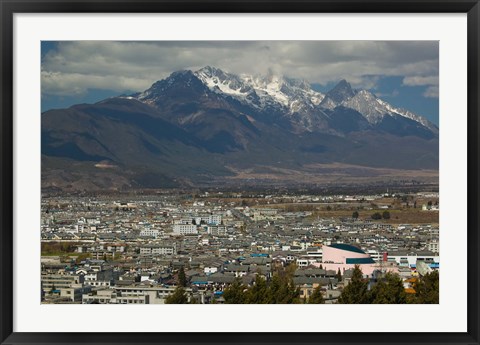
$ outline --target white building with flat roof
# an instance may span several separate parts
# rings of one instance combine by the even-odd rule
[[[140,236],[152,237],[156,239],[159,236],[160,232],[158,229],[154,229],[146,228],[148,229],[144,229],[140,232]]]
[[[193,224],[174,224],[173,227],[173,233],[183,235],[192,234],[196,234],[198,233],[197,226]]]

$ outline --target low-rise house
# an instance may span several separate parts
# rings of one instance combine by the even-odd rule
[[[174,243],[166,245],[164,244],[157,244],[145,245],[141,247],[140,248],[140,255],[173,255],[177,254],[176,245],[175,243]]]
[[[116,294],[115,290],[111,289],[105,289],[101,290],[97,290],[94,292],[86,293],[81,296],[82,304],[116,304]]]
[[[235,277],[241,277],[249,273],[250,269],[251,268],[247,265],[242,265],[230,264],[224,266],[224,272],[227,273],[231,273],[235,275]]]
[[[41,274],[41,283],[43,291],[48,292],[54,290],[58,290],[63,288],[78,287],[82,287],[85,279],[83,275],[67,274]]]
[[[89,286],[71,286],[73,287],[64,288],[60,288],[60,297],[64,298],[68,298],[71,302],[81,302],[82,300],[82,295],[86,293],[90,293],[91,291],[91,287]]]
[[[128,286],[115,286],[114,289],[116,293],[116,304],[164,304],[166,297],[173,293],[175,291],[175,287],[159,285],[137,284],[132,285]],[[189,288],[184,288],[187,294],[190,301],[192,290]]]

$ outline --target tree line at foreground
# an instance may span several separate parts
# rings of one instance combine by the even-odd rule
[[[439,271],[434,271],[416,279],[412,287],[411,293],[406,292],[402,279],[398,274],[388,272],[374,284],[370,284],[369,279],[364,278],[360,267],[356,265],[349,283],[343,289],[337,303],[344,304],[439,304]],[[325,302],[320,286],[316,287],[308,298],[300,298],[300,288],[295,286],[293,282],[293,275],[297,266],[291,265],[284,269],[275,271],[272,278],[267,281],[262,275],[257,274],[254,284],[250,286],[244,285],[239,277],[223,291],[224,304],[297,304],[301,303],[316,304],[321,304]],[[185,290],[187,283],[184,275],[180,274],[179,285],[172,294],[166,298],[165,303],[170,304],[177,304],[198,303],[194,300],[189,300],[188,295]]]

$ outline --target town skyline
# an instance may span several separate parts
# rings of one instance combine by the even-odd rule
[[[281,304],[304,303],[317,304],[438,303],[438,273],[440,265],[438,215],[439,210],[438,193],[428,186],[411,186],[412,190],[375,194],[329,194],[289,192],[168,191],[79,195],[42,195],[42,303],[51,304],[73,303],[80,304],[221,304],[270,303]],[[430,284],[427,290],[420,290],[420,284]]]

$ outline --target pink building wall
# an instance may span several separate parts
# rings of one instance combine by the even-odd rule
[[[323,246],[323,261],[332,261],[336,263],[346,263],[346,259],[349,258],[367,258],[371,257],[368,254],[364,253],[360,253],[349,251],[344,250],[328,246]]]
[[[355,264],[347,264],[345,259],[360,258],[370,258],[369,254],[356,252],[332,247],[323,245],[323,262],[314,264],[315,267],[322,265],[323,269],[330,270],[338,271],[339,268],[343,275],[343,271],[354,268]],[[370,264],[359,264],[363,274],[366,275],[370,275],[376,270],[380,269],[393,272],[398,272],[398,268],[390,265],[386,266],[375,263]]]
[[[336,263],[332,264],[322,263],[316,263],[312,265],[318,268],[321,264],[322,265],[323,269],[330,270],[338,271],[339,267],[343,275],[344,270],[353,269],[355,265],[353,264],[344,264]],[[378,270],[380,265],[376,264],[361,264],[359,265],[364,275],[370,275],[372,274],[374,270]]]

